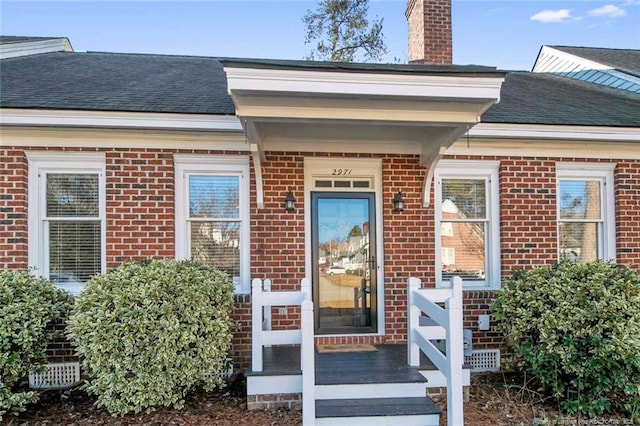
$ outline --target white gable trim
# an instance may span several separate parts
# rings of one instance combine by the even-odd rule
[[[48,53],[65,51],[70,52],[74,51],[67,37],[27,41],[13,43],[8,43],[0,45],[0,59],[2,59]]]
[[[542,46],[540,53],[534,65],[532,72],[541,73],[557,73],[578,72],[586,70],[596,70],[605,72],[613,76],[636,84],[640,84],[640,78],[623,71],[620,71],[614,67],[570,53],[547,46]]]

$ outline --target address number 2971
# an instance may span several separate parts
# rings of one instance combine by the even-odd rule
[[[332,169],[332,175],[340,176],[343,175],[350,175],[352,171],[352,169],[346,169],[340,168],[338,169]]]

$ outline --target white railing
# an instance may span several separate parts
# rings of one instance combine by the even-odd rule
[[[302,395],[303,425],[315,425],[315,367],[314,320],[313,303],[310,296],[304,299],[301,305],[301,330],[302,334],[301,355],[302,385],[303,390]],[[305,278],[303,281],[303,289],[306,281],[310,291],[310,280]]]
[[[408,279],[408,363],[412,366],[419,366],[421,350],[444,375],[447,381],[447,412],[448,426],[459,426],[464,424],[463,407],[463,365],[464,361],[462,307],[462,279],[456,276],[452,280],[452,289],[422,289],[420,279],[412,277]],[[437,339],[446,339],[446,350],[443,354],[431,341]],[[420,325],[420,319],[423,312],[437,325]],[[441,307],[437,303],[444,303],[445,307]]]
[[[252,372],[263,372],[263,348],[274,345],[300,344],[301,356],[303,425],[313,425],[315,421],[315,400],[314,321],[313,305],[311,297],[311,281],[307,278],[302,280],[300,291],[285,291],[271,292],[271,280],[263,280],[255,278],[252,282]],[[296,330],[271,330],[271,310],[273,306],[301,306],[301,328]]]

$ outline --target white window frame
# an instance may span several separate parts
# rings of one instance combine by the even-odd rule
[[[602,226],[598,230],[598,258],[602,260],[616,261],[616,255],[615,204],[614,193],[614,171],[617,163],[594,163],[556,162],[556,194],[559,194],[559,186],[561,180],[572,180],[583,181],[588,180],[600,182],[600,198],[601,202],[600,209]],[[560,249],[560,236],[559,232],[560,218],[560,201],[558,198],[557,204],[558,240],[557,239],[558,255],[559,260],[561,256]]]
[[[251,291],[250,280],[250,168],[249,158],[244,156],[174,154],[175,178],[175,259],[190,259],[190,236],[187,225],[188,215],[189,181],[188,177],[192,175],[207,176],[239,176],[239,214],[240,230],[239,234],[240,242],[240,277],[239,284],[235,289],[235,293],[246,294]]]
[[[58,173],[63,174],[98,174],[99,178],[99,210],[97,219],[101,223],[101,273],[106,273],[106,212],[105,153],[25,151],[28,161],[28,259],[29,267],[33,269],[35,275],[49,278],[49,247],[46,241],[46,228],[45,224],[46,212],[46,175]]]
[[[486,207],[487,226],[485,240],[485,264],[486,268],[484,280],[462,282],[465,290],[481,289],[486,290],[500,289],[501,285],[500,221],[499,208],[499,161],[451,160],[440,160],[434,175],[435,198],[434,207],[435,211],[436,275],[436,288],[450,287],[450,280],[443,280],[442,275],[442,179],[482,179],[487,182]]]

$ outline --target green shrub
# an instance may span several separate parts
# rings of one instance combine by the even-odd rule
[[[504,284],[491,308],[498,327],[512,343],[518,367],[534,376],[542,387],[560,400],[563,408],[570,413],[580,413],[592,416],[615,410],[623,411],[638,420],[640,413],[640,276],[630,269],[603,262],[583,263],[564,262],[552,267],[544,267],[524,272],[517,272]]]
[[[149,260],[144,262],[123,264],[104,275],[94,277],[77,299],[68,327],[70,338],[82,359],[82,365],[89,379],[86,385],[88,392],[98,396],[97,405],[105,407],[113,414],[123,414],[145,410],[149,411],[158,406],[183,407],[186,392],[200,385],[209,390],[222,385],[222,380],[217,375],[221,370],[230,345],[232,321],[230,315],[233,302],[233,286],[227,275],[196,262],[168,260]]]
[[[68,296],[46,279],[35,277],[24,271],[0,271],[0,421],[6,413],[16,414],[25,410],[26,405],[39,399],[37,392],[20,390],[20,384],[29,372],[36,372],[44,358],[47,343],[53,334],[47,327],[54,322],[64,323],[69,306]]]

